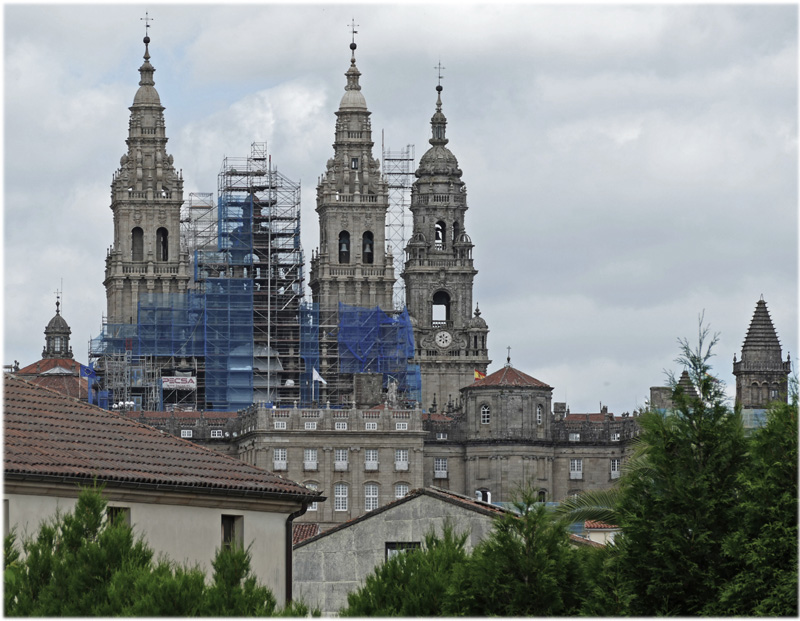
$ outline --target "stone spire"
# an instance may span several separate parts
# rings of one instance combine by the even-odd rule
[[[60,314],[60,302],[57,297],[56,306],[56,314],[48,323],[45,329],[45,346],[42,354],[42,358],[67,358],[71,359],[73,355],[69,341],[71,332],[70,327]]]
[[[733,373],[736,378],[736,401],[744,409],[765,409],[770,402],[777,400],[787,401],[787,378],[792,369],[790,359],[782,361],[782,348],[765,302],[762,296],[758,302],[742,347],[741,360],[737,362],[734,357]]]

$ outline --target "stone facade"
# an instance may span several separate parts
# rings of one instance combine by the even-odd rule
[[[473,245],[465,226],[465,215],[468,208],[466,189],[456,157],[446,146],[448,142],[445,133],[447,121],[442,111],[441,86],[437,86],[436,110],[431,120],[432,133],[431,148],[421,157],[411,195],[413,229],[406,251],[405,269],[402,275],[405,282],[407,307],[413,323],[416,348],[414,362],[420,365],[422,384],[422,402],[424,409],[437,410],[458,399],[460,389],[473,381],[476,371],[485,374],[490,361],[488,357],[488,327],[477,306],[473,317],[473,282],[478,270],[474,269],[472,254]]]
[[[141,79],[132,105],[127,143],[128,149],[120,161],[120,167],[114,174],[111,186],[111,209],[113,213],[114,242],[107,254],[104,285],[107,297],[107,319],[109,324],[137,323],[137,304],[140,296],[150,293],[184,292],[189,281],[188,256],[180,247],[180,211],[183,200],[183,181],[181,173],[175,170],[172,156],[166,153],[167,140],[162,106],[153,81],[154,68],[149,61],[149,37],[145,37],[144,62],[139,70]]]
[[[416,489],[406,497],[365,515],[358,519],[306,540],[294,546],[294,560],[293,591],[295,596],[311,606],[319,607],[325,617],[335,615],[347,602],[347,594],[361,586],[368,575],[396,549],[421,546],[426,534],[432,531],[440,535],[446,522],[450,523],[457,533],[469,532],[466,549],[471,550],[490,533],[495,517],[505,513],[496,507],[434,488]]]

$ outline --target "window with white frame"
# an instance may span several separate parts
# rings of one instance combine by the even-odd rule
[[[576,442],[580,441],[580,433],[576,432],[570,432],[569,435],[569,441],[572,442]]]
[[[448,436],[447,433],[443,432],[437,432],[436,437],[437,440],[447,440]]]
[[[317,422],[315,421],[306,421],[304,426],[305,430],[316,430],[317,428]]]
[[[480,418],[481,424],[490,424],[491,420],[491,409],[489,405],[485,404],[481,406],[481,411]]]
[[[285,470],[287,466],[287,452],[286,448],[273,448],[273,465],[275,470]]]
[[[394,556],[401,553],[412,550],[416,550],[421,548],[421,542],[385,542],[386,554],[386,560],[388,560]]]
[[[336,421],[335,424],[335,430],[347,430],[348,426],[347,422],[345,421]]]
[[[403,471],[408,470],[409,453],[408,449],[395,449],[395,466],[396,470]]]
[[[570,479],[582,479],[583,467],[583,462],[582,458],[570,458]]]
[[[317,490],[318,488],[318,484],[313,482],[308,482],[304,484],[308,488],[313,490]],[[317,511],[318,509],[318,502],[314,502],[309,505],[308,510],[309,511]]]
[[[443,479],[447,478],[447,458],[434,458],[434,479]]]
[[[541,426],[543,419],[543,409],[541,404],[539,404],[536,408],[536,423]]]
[[[347,511],[348,507],[348,486],[344,483],[337,483],[334,487],[334,511]]]
[[[192,438],[193,436],[193,430],[189,429],[182,429],[181,432],[181,438]]]
[[[370,511],[378,508],[378,485],[374,483],[367,483],[364,488],[365,498],[365,511]]]
[[[610,461],[610,475],[612,479],[619,478],[621,469],[621,459],[617,458],[612,458]]]
[[[620,433],[618,432],[612,432],[611,435],[611,441],[616,442],[620,441]]]
[[[274,429],[279,430],[285,430],[287,427],[286,421],[274,421]]]
[[[318,460],[318,450],[315,448],[305,448],[304,451],[304,470],[317,470]]]
[[[378,427],[377,422],[366,422],[365,425],[365,429],[368,430],[377,430]]]
[[[409,488],[408,484],[403,483],[399,483],[395,485],[395,498],[398,499],[405,497],[409,493]]]
[[[211,432],[211,438],[222,438],[223,436],[223,431],[220,429],[212,429]]]
[[[408,429],[408,423],[406,422],[397,422],[396,425],[396,430],[400,431],[400,430],[404,431]]]
[[[335,449],[334,454],[334,470],[345,471],[348,469],[348,449]]]
[[[378,449],[365,449],[365,470],[378,470]]]

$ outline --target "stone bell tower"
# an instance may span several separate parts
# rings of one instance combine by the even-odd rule
[[[473,245],[465,227],[465,215],[468,208],[466,190],[457,159],[447,147],[448,140],[445,135],[447,121],[442,109],[442,86],[438,84],[436,110],[431,120],[432,134],[431,147],[421,158],[412,189],[411,210],[413,217],[413,231],[406,249],[404,276],[407,306],[413,323],[416,353],[414,361],[421,369],[423,408],[430,409],[436,404],[440,411],[451,400],[457,400],[460,388],[471,384],[475,378],[475,371],[485,374],[489,363],[487,338],[489,329],[476,304],[473,315],[473,282],[477,271],[473,265],[472,251]]]
[[[111,205],[114,227],[114,241],[107,254],[104,285],[107,297],[107,320],[108,324],[137,322],[137,303],[141,296],[154,293],[184,292],[189,280],[187,268],[188,256],[180,247],[180,211],[183,200],[183,178],[173,165],[173,157],[166,152],[167,140],[162,106],[153,81],[154,67],[150,64],[149,45],[150,39],[147,35],[143,41],[145,45],[144,62],[139,70],[141,78],[130,112],[127,152],[121,157],[119,169],[114,173],[111,185]]]

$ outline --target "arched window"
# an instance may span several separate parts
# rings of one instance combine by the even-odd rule
[[[363,234],[362,239],[362,251],[363,263],[370,264],[374,263],[374,243],[373,234],[368,231]]]
[[[376,483],[368,483],[364,485],[365,503],[365,511],[370,511],[378,508],[378,500],[379,488]]]
[[[450,297],[448,293],[444,291],[439,291],[434,294],[432,302],[432,320],[434,323],[439,322],[446,322],[450,320]]]
[[[339,235],[339,240],[338,244],[339,250],[339,264],[348,264],[350,261],[350,235],[348,231],[341,231]]]
[[[452,227],[452,239],[453,243],[458,241],[459,231],[459,225],[458,221],[454,221]]]
[[[539,490],[538,495],[537,501],[541,503],[547,502],[546,501],[546,490]]]
[[[157,261],[168,261],[168,230],[163,227],[157,229],[156,235]]]
[[[409,485],[406,483],[395,483],[395,498],[398,499],[405,497],[409,491]]]
[[[481,407],[481,413],[480,420],[481,424],[490,424],[491,420],[491,409],[489,405],[483,404]]]
[[[543,413],[543,409],[541,404],[538,404],[536,408],[536,421],[538,425],[542,425]]]
[[[144,250],[143,247],[143,230],[139,227],[132,228],[131,240],[132,238],[131,247],[132,248],[131,255],[131,261],[143,261]]]
[[[438,249],[444,249],[446,240],[446,224],[442,221],[438,221],[435,225],[435,247]]]
[[[476,499],[487,503],[491,503],[491,491],[486,488],[481,488],[476,491]]]

